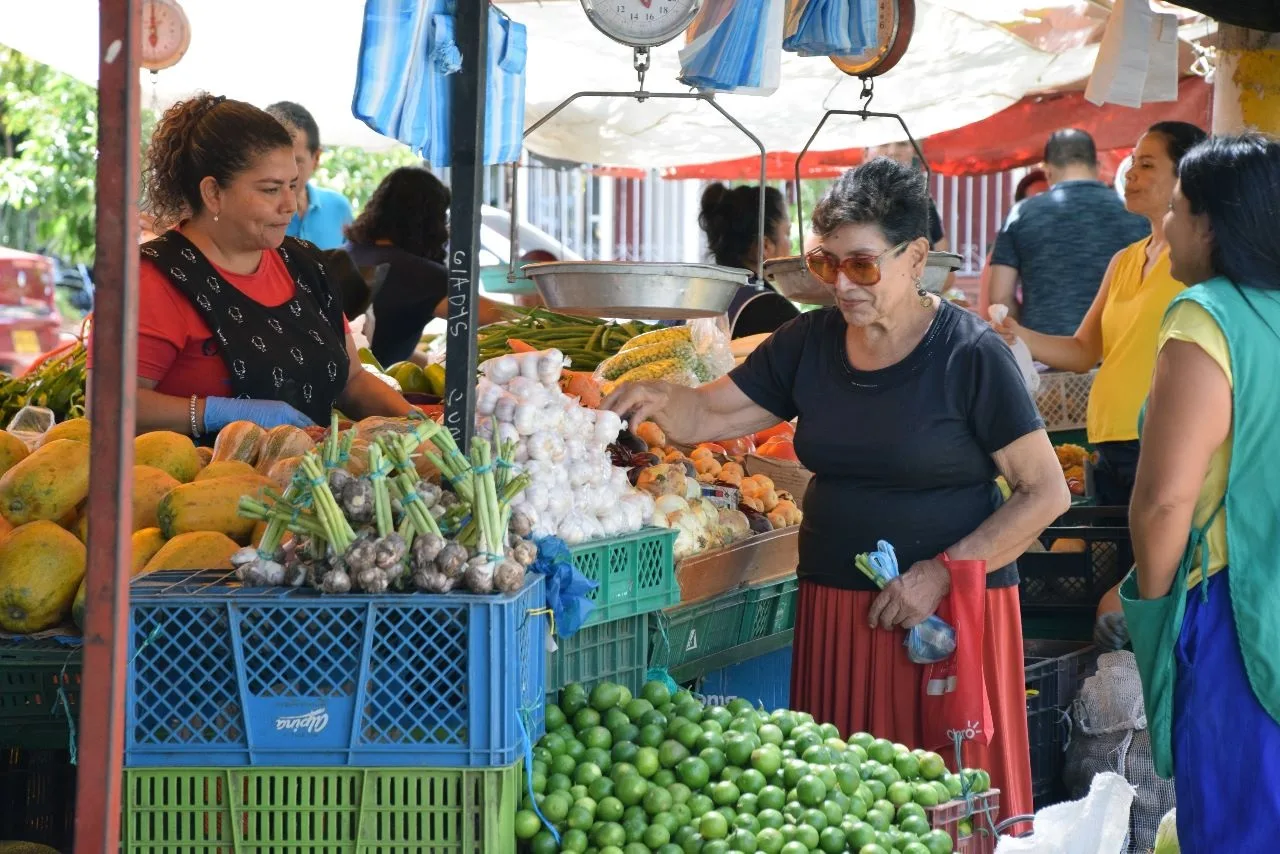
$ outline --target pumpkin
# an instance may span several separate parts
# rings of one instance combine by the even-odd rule
[[[267,474],[275,463],[283,459],[300,456],[314,449],[316,445],[306,432],[300,428],[290,425],[281,425],[271,429],[264,434],[258,446],[256,468],[259,473]]]
[[[261,426],[248,421],[235,421],[222,428],[215,442],[211,461],[238,460],[251,466],[256,463],[259,446],[266,432]]]

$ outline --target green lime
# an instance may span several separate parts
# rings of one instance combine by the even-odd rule
[[[533,838],[530,848],[532,854],[556,854],[561,850],[554,837],[549,830],[544,829],[538,832]]]
[[[705,728],[700,728],[700,734],[690,749],[699,752],[708,748],[714,748],[718,750],[723,750],[725,746],[725,739],[722,733],[714,730],[709,730]]]
[[[722,706],[714,705],[705,708],[703,714],[703,720],[713,720],[720,726],[722,731],[727,730],[730,726],[735,716]]]
[[[589,729],[601,725],[602,718],[599,712],[593,708],[588,707],[580,710],[573,717],[572,723],[576,731],[580,734]]]
[[[618,684],[607,682],[600,682],[590,691],[589,704],[594,710],[602,713],[618,705],[622,696],[622,688]]]
[[[681,825],[678,819],[673,813],[669,812],[661,812],[651,817],[651,824],[662,826],[673,836]]]
[[[913,798],[914,802],[924,807],[928,807],[937,806],[939,800],[938,793],[931,784],[918,784],[914,786]]]
[[[961,796],[963,791],[963,783],[962,779],[959,775],[947,773],[943,779],[943,783],[947,789],[949,794],[949,799],[957,798]]]
[[[651,786],[642,800],[642,805],[646,813],[651,816],[667,812],[674,806],[674,800],[670,792],[663,788]]]
[[[780,770],[782,762],[782,755],[776,746],[766,745],[752,751],[750,758],[751,767],[766,779],[770,779]]]
[[[663,768],[674,768],[691,755],[689,749],[679,742],[669,739],[662,743],[658,749],[659,762]]]
[[[711,777],[711,771],[707,762],[699,757],[687,757],[676,766],[676,771],[680,781],[694,791],[698,791],[707,785]]]
[[[671,810],[671,814],[678,828],[679,827],[686,826],[692,823],[693,818],[693,814],[687,802],[685,803],[676,803]]]
[[[944,782],[935,780],[924,784],[932,787],[937,794],[939,804],[943,804],[952,799],[952,795]]]
[[[847,814],[847,808],[834,800],[827,800],[820,808],[829,825],[836,826],[842,821]]]
[[[861,747],[864,751],[868,751],[870,747],[876,740],[874,736],[865,732],[858,732],[851,735],[847,740],[850,745],[855,745]]]
[[[564,822],[573,803],[571,796],[566,792],[556,791],[546,796],[541,805],[542,812],[549,822],[556,824],[560,824]]]
[[[607,749],[589,747],[584,753],[583,762],[592,763],[600,767],[601,771],[607,773],[610,769],[613,763],[611,751]]]
[[[665,683],[657,681],[650,681],[643,686],[641,692],[641,696],[655,708],[659,708],[671,702],[671,692]]]
[[[744,770],[736,782],[742,792],[757,795],[767,784],[766,776],[760,771],[754,768]]]
[[[760,726],[757,733],[764,744],[771,744],[780,747],[783,743],[785,737],[780,727],[773,723],[768,723]]]
[[[602,849],[609,846],[620,848],[626,844],[626,833],[621,824],[614,822],[602,822],[593,827],[590,836],[591,840],[597,847]]]
[[[688,804],[690,810],[693,817],[698,818],[707,813],[715,810],[715,805],[711,798],[706,795],[700,793],[692,796]]]
[[[698,828],[700,834],[705,840],[722,839],[727,838],[729,825],[724,815],[715,811],[705,813],[700,820]]]
[[[674,739],[688,749],[693,750],[698,741],[704,734],[703,730],[698,724],[690,722],[686,722],[679,727],[673,735]]]
[[[928,821],[924,816],[910,815],[906,817],[899,819],[898,825],[899,829],[906,833],[912,834],[916,836],[923,836],[929,833],[931,829]]]
[[[588,762],[577,766],[575,770],[573,780],[576,785],[588,786],[593,782],[603,777],[603,773],[598,765]]]
[[[926,812],[922,806],[914,802],[910,802],[900,806],[896,813],[896,820],[900,827],[905,818],[914,816],[922,819],[926,818]]]
[[[647,817],[642,814],[628,818],[624,818],[623,827],[626,837],[627,843],[638,843],[643,837],[645,831],[649,825],[646,819]]]
[[[802,777],[795,784],[798,799],[803,805],[811,807],[818,806],[826,799],[827,791],[826,785],[816,776],[810,774]]]
[[[615,707],[607,710],[604,714],[602,720],[602,724],[608,729],[612,730],[618,727],[632,723],[631,719],[622,707]]]
[[[516,813],[515,820],[515,832],[517,839],[524,841],[532,840],[542,828],[542,824],[536,813],[530,810],[521,810]]]
[[[869,795],[868,802],[873,802],[877,800],[885,798],[887,794],[887,786],[879,780],[869,780],[864,783],[862,788],[866,789]]]
[[[759,825],[763,828],[771,828],[780,829],[786,823],[786,819],[778,809],[767,808],[769,809],[760,809],[756,817]]]
[[[553,731],[567,743],[575,739],[577,734],[571,723],[567,723]]]
[[[725,737],[725,754],[729,764],[739,767],[749,767],[752,752],[759,746],[757,738],[735,732]]]
[[[642,727],[653,725],[658,726],[665,731],[669,721],[668,717],[660,710],[656,709],[644,714],[637,723]]]
[[[706,840],[701,850],[700,854],[732,854],[729,844],[727,839],[718,839],[716,840]]]
[[[567,817],[567,826],[571,829],[576,829],[584,831],[589,830],[594,823],[595,819],[593,812],[584,806],[576,803],[570,810]]]
[[[634,722],[638,721],[647,713],[654,710],[654,705],[648,700],[641,697],[632,700],[626,704],[623,710],[630,721]]]
[[[881,810],[873,809],[868,811],[865,817],[865,822],[878,832],[886,831],[892,825],[892,815]]]
[[[758,850],[758,843],[756,835],[749,830],[742,828],[738,828],[731,835],[728,840],[731,851],[735,854],[755,854]]]
[[[555,733],[549,733],[543,737],[540,743],[541,748],[545,750],[553,758],[565,754],[565,740]]]
[[[887,787],[897,782],[901,782],[903,779],[894,766],[881,766],[873,779],[877,780]]]
[[[633,760],[637,773],[647,779],[653,777],[660,768],[660,751],[652,747],[643,747],[638,749]]]
[[[932,752],[925,752],[919,761],[919,772],[922,777],[927,780],[938,780],[943,779],[947,772],[945,762],[939,754]]]
[[[930,854],[929,849],[923,844],[917,841],[909,841],[901,851],[904,854]]]
[[[857,851],[869,844],[875,844],[877,832],[875,828],[861,821],[854,821],[846,832],[846,841],[850,850]]]
[[[573,758],[576,762],[580,762],[585,755],[586,747],[582,742],[576,739],[566,739],[565,755]]]
[[[927,850],[931,854],[951,854],[954,848],[953,842],[949,835],[944,831],[940,830],[932,830],[920,838],[919,841]]]
[[[588,785],[588,796],[598,802],[612,795],[615,787],[613,780],[608,777],[603,776]]]
[[[683,848],[673,843],[669,843],[662,846],[657,849],[656,854],[684,854]]]
[[[799,779],[809,774],[809,766],[805,763],[799,760],[788,760],[783,763],[782,770],[784,785],[789,789],[794,788]]]
[[[637,775],[635,776],[627,776],[615,782],[615,791],[617,799],[621,801],[624,806],[633,806],[641,803],[649,788],[648,781]]]
[[[887,849],[876,843],[871,843],[859,849],[858,854],[890,854],[890,849]]]
[[[747,793],[743,793],[740,797],[735,807],[738,812],[753,819],[755,815],[759,810],[758,798],[755,794]]]
[[[914,793],[912,785],[905,782],[896,782],[888,787],[886,796],[888,801],[894,805],[895,809],[908,803],[912,802]]]
[[[609,777],[616,783],[625,777],[639,775],[633,763],[621,762],[616,762],[610,770]]]
[[[860,820],[864,818],[870,806],[859,796],[855,794],[849,798],[849,804],[846,809],[846,814]]]
[[[796,829],[796,841],[804,844],[809,851],[816,851],[819,847],[820,832],[817,829],[807,825],[798,825]]]
[[[613,762],[634,762],[634,758],[638,750],[636,743],[628,741],[620,741],[614,743],[610,751],[610,755]]]
[[[716,748],[709,747],[704,749],[698,754],[698,758],[705,762],[712,777],[719,777],[728,765],[724,752]]]
[[[665,733],[668,738],[674,739],[676,733],[684,726],[691,722],[681,715],[678,714],[669,718],[668,723],[665,729]]]
[[[571,829],[562,834],[560,850],[564,854],[585,854],[589,846],[589,840],[587,834],[581,830]]]
[[[651,784],[665,788],[675,782],[677,779],[673,770],[664,768],[655,773],[650,779]]]
[[[721,772],[719,776],[721,780],[732,782],[736,782],[745,771],[741,768],[736,766],[726,766]]]
[[[596,810],[596,818],[602,822],[618,822],[622,820],[625,810],[625,806],[617,797],[611,796],[607,796],[599,800]]]
[[[641,746],[652,747],[658,747],[665,738],[665,733],[663,728],[655,724],[650,724],[641,728],[635,742]]]
[[[810,854],[810,849],[802,843],[798,841],[791,841],[784,845],[780,854]]]
[[[820,831],[826,828],[830,823],[825,814],[820,810],[811,808],[804,810],[800,817],[800,824],[808,826]]]
[[[565,714],[557,705],[551,704],[547,704],[544,711],[544,717],[545,727],[547,731],[552,731],[563,725],[567,722]]]
[[[710,789],[710,795],[714,803],[720,806],[729,806],[735,804],[738,800],[741,794],[739,787],[734,783],[726,781],[721,781],[712,785]]]
[[[749,712],[754,712],[755,710],[751,703],[744,698],[739,697],[732,700],[727,704],[726,708],[735,718]]]
[[[849,746],[847,742],[840,738],[836,737],[832,737],[824,740],[824,745],[837,754],[842,755],[847,751]]]
[[[869,758],[883,765],[888,765],[892,763],[896,757],[896,752],[892,743],[884,739],[874,739],[866,748]]]
[[[794,749],[798,755],[803,756],[805,751],[822,743],[822,739],[818,733],[811,729],[798,729],[793,732],[792,738],[794,742]]]
[[[872,810],[876,810],[888,814],[892,818],[896,816],[897,806],[888,800],[877,800],[871,807]]]
[[[757,803],[760,810],[781,810],[785,805],[786,801],[785,792],[779,787],[772,785],[767,785],[757,793]]]
[[[910,754],[896,756],[894,762],[894,767],[904,780],[910,781],[919,778],[921,773],[920,762],[916,757]]]
[[[861,783],[857,770],[854,766],[842,763],[835,766],[833,770],[839,790],[845,794],[852,796],[856,792],[858,785]]]
[[[650,851],[655,851],[670,841],[671,834],[667,828],[658,824],[651,824],[644,831],[642,837],[643,843],[647,846]]]
[[[762,854],[780,854],[785,844],[782,835],[777,828],[771,827],[764,827],[756,835],[756,850]]]
[[[827,854],[840,854],[845,851],[846,841],[845,834],[837,827],[827,827],[820,832],[819,839],[819,849]]]
[[[692,795],[691,787],[682,782],[673,782],[666,787],[672,798],[674,804],[686,804]]]

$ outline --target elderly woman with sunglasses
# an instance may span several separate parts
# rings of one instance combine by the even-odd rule
[[[940,557],[985,561],[988,570],[985,606],[984,670],[996,730],[988,746],[966,745],[965,764],[990,769],[1008,815],[1032,811],[1016,559],[1042,530],[1069,506],[1070,496],[1045,430],[1007,345],[978,318],[919,289],[927,257],[929,200],[923,175],[888,159],[877,159],[842,175],[816,207],[812,224],[822,243],[806,256],[811,271],[834,290],[835,307],[808,312],[783,326],[727,377],[695,390],[651,382],[626,384],[603,403],[636,423],[652,417],[673,440],[690,443],[752,433],[782,420],[798,418],[795,445],[800,459],[815,475],[804,497],[805,518],[800,531],[798,575],[801,579],[795,638],[791,704],[849,732],[866,731],[913,747],[923,745],[922,668],[907,659],[903,632],[931,615],[950,590],[950,574]],[[904,574],[880,592],[854,566],[855,555],[875,550],[879,539],[894,545]],[[1013,491],[1005,501],[995,479],[1000,473]]]

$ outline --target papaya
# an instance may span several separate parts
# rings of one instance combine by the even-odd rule
[[[281,492],[286,489],[292,481],[295,473],[302,459],[300,455],[277,460],[265,474]]]
[[[215,531],[242,543],[247,542],[254,528],[254,520],[242,517],[237,509],[242,496],[259,494],[263,488],[271,485],[271,481],[257,474],[250,476],[238,476],[218,478],[181,485],[164,496],[158,507],[157,514],[159,526],[167,540],[180,534],[203,531]]]
[[[62,524],[61,526],[73,532],[77,538],[83,543],[87,545],[88,541],[88,518],[87,513],[82,512],[71,525]]]
[[[90,440],[90,424],[87,418],[74,418],[56,424],[38,438],[35,446],[37,449],[53,441],[64,439],[77,441],[88,444]]]
[[[165,543],[159,528],[152,527],[138,530],[134,532],[131,539],[132,560],[130,578],[141,575],[147,564]],[[82,579],[72,606],[72,618],[74,623],[83,630],[84,626],[84,616],[87,588],[86,579]]]
[[[259,473],[267,474],[273,465],[280,460],[292,457],[300,456],[315,448],[315,443],[305,431],[292,425],[280,425],[267,431],[258,446],[256,468]]]
[[[158,527],[157,511],[160,501],[171,491],[180,485],[178,481],[166,472],[154,467],[145,465],[135,465],[132,495],[132,531],[148,528]]]
[[[197,454],[200,460],[201,468],[207,467],[212,460],[213,451],[211,447],[203,446],[197,446]]]
[[[239,476],[251,476],[257,473],[253,466],[238,460],[220,460],[209,464],[195,477],[196,482],[222,477]]]
[[[236,421],[225,426],[219,432],[213,448],[212,462],[224,460],[238,460],[251,466],[256,463],[259,446],[266,432],[263,428],[256,424],[246,421]]]
[[[37,520],[16,528],[0,542],[0,629],[20,634],[30,634],[56,626],[68,616],[85,572],[86,550],[74,535],[48,520]],[[73,444],[70,440],[56,440]]]
[[[26,458],[30,454],[30,450],[20,438],[6,431],[0,431],[0,476],[14,465]]]
[[[142,575],[164,570],[232,569],[230,559],[241,546],[223,534],[213,531],[199,531],[180,534],[166,542],[145,566]]]
[[[89,445],[72,440],[60,439],[44,445],[0,476],[0,514],[15,526],[38,520],[59,521],[72,513],[88,495],[89,467]]]
[[[199,453],[190,438],[179,433],[166,431],[156,431],[137,436],[134,443],[135,465],[144,465],[154,467],[166,472],[180,483],[190,483],[201,469]]]

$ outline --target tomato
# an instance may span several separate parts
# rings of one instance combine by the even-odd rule
[[[741,457],[755,451],[755,444],[751,436],[746,436],[733,439],[723,440],[717,444],[722,446],[726,454],[733,457]]]
[[[790,438],[776,437],[767,441],[757,449],[756,453],[760,456],[798,462],[798,457],[795,451],[793,442]]]

